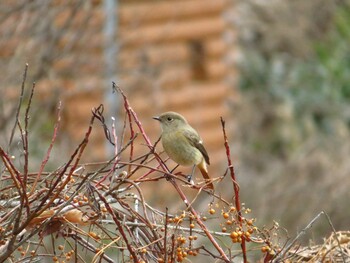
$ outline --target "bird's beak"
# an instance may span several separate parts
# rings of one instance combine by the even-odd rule
[[[160,117],[159,116],[155,116],[152,118],[158,121],[160,121]]]

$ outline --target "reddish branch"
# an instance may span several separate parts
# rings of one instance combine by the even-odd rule
[[[109,213],[112,217],[113,220],[116,224],[121,235],[122,235],[123,239],[124,240],[128,250],[132,256],[135,263],[139,262],[138,261],[136,254],[133,248],[129,242],[126,234],[122,225],[120,221],[116,216],[112,208],[107,201],[104,196],[99,193],[99,191],[96,191],[96,192],[101,200],[105,205],[105,206]]]
[[[169,180],[174,187],[185,204],[187,208],[195,217],[198,224],[202,229],[205,233],[208,238],[219,253],[222,259],[226,262],[231,262],[227,256],[208,229],[202,221],[200,217],[196,211],[193,207],[189,205],[190,203],[186,196],[179,186],[177,185],[176,181],[172,179]],[[146,134],[136,114],[133,110],[129,103],[127,98],[121,89],[113,83],[113,88],[118,90],[123,97],[124,101],[124,106],[126,111],[133,116],[133,118],[139,129],[147,145],[153,152],[157,160],[166,173],[169,174],[169,170],[167,168],[165,164],[160,157],[154,150],[154,148],[150,140]]]
[[[24,185],[24,190],[26,193],[27,187],[28,172],[29,158],[29,153],[28,134],[28,129],[29,113],[31,104],[34,93],[35,88],[35,84],[34,82],[31,91],[25,114],[25,122],[24,133],[22,133],[22,142],[23,146],[25,163],[24,164],[24,171],[23,175]],[[28,212],[30,211],[28,210],[27,210]]]
[[[236,178],[234,168],[231,159],[230,147],[229,146],[225,128],[225,122],[221,116],[221,121],[224,139],[224,145],[226,150],[226,154],[228,163],[228,166],[233,184],[234,192],[234,200],[237,211],[237,219],[241,228],[242,228],[243,224],[242,214],[241,207],[239,192],[239,186],[236,180]],[[241,245],[244,263],[247,263],[246,246],[245,242],[245,238],[243,235]]]
[[[50,157],[51,151],[56,140],[56,139],[60,125],[61,117],[61,102],[59,102],[57,109],[57,119],[55,123],[53,135],[52,139],[46,154],[43,161],[42,162],[38,173],[32,186],[31,185],[31,190],[29,194],[29,196],[31,196],[35,190],[38,182],[40,179],[44,169]]]
[[[17,107],[16,114],[15,122],[11,132],[11,135],[9,141],[8,148],[8,152],[9,152],[12,142],[16,128],[16,127],[18,123],[20,111],[22,104],[22,103],[24,96],[25,83],[27,75],[28,67],[28,63],[27,65],[26,63],[25,68],[23,75],[21,87],[21,92]]]
[[[135,135],[135,131],[134,131],[132,123],[131,109],[131,107],[129,111],[128,109],[129,109],[127,100],[124,100],[124,106],[126,110],[128,118],[130,131],[130,138],[133,138]],[[135,144],[131,143],[130,148],[129,161],[131,161],[133,159],[134,145]],[[128,173],[130,174],[131,169],[129,166],[129,170]]]

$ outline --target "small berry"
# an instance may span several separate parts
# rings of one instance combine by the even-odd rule
[[[228,219],[229,218],[229,214],[225,212],[225,213],[222,214],[222,215],[224,219]]]
[[[253,225],[253,221],[254,220],[250,219],[246,221],[247,223],[247,225]]]
[[[97,215],[95,211],[91,211],[90,216],[93,217]]]
[[[232,221],[231,220],[227,220],[226,223],[228,225],[232,225]]]
[[[94,232],[91,232],[90,230],[89,235],[89,236],[95,239],[98,239],[98,235]]]
[[[231,231],[230,237],[233,238],[237,238],[239,236],[237,232],[233,231],[232,233]]]
[[[182,262],[183,261],[183,257],[182,256],[178,256],[177,258],[177,262]]]
[[[268,246],[263,246],[261,249],[262,252],[265,253],[270,251],[270,247]]]

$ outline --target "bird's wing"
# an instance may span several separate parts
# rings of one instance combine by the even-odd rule
[[[183,133],[185,137],[189,142],[192,145],[199,150],[202,154],[204,158],[206,163],[209,165],[210,163],[208,154],[203,144],[202,140],[195,130],[193,129],[185,129],[183,132]]]

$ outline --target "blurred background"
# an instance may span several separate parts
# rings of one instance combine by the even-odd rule
[[[292,236],[322,210],[327,211],[337,231],[349,229],[350,173],[350,1],[340,0],[287,1],[283,0],[87,0],[18,1],[2,0],[0,6],[0,145],[7,146],[13,125],[25,64],[29,63],[26,87],[26,96],[32,83],[36,81],[36,93],[31,115],[32,169],[37,169],[51,139],[58,100],[63,102],[62,127],[50,166],[53,169],[63,162],[61,154],[71,152],[83,137],[91,115],[91,109],[102,103],[106,106],[105,119],[115,116],[118,123],[124,123],[123,106],[118,95],[112,93],[112,80],[124,90],[153,142],[159,137],[160,129],[151,117],[167,110],[177,111],[186,116],[189,121],[201,134],[211,157],[210,171],[213,177],[224,175],[226,163],[220,117],[224,117],[227,124],[236,172],[243,200],[260,225],[271,225],[273,220],[278,221]],[[97,125],[90,144],[89,155],[84,157],[89,161],[102,161],[111,156],[111,150],[106,143],[101,128]],[[316,222],[308,238],[319,239],[332,231],[325,219]],[[149,201],[161,207],[175,201],[164,191],[163,198],[155,197]],[[225,196],[232,196],[232,185],[219,183],[217,190]],[[18,135],[10,149],[12,154],[21,156]],[[140,152],[148,150],[140,145]]]

